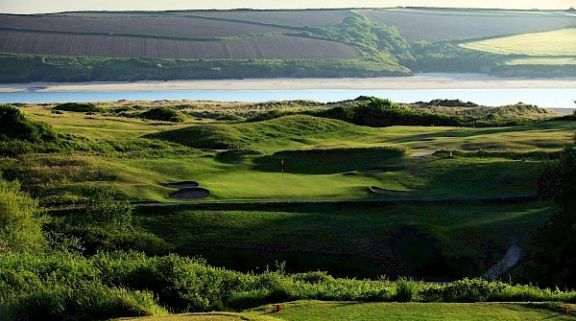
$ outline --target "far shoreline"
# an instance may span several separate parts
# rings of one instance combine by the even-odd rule
[[[427,73],[425,74],[417,74],[411,77],[355,78],[287,78],[253,79],[203,80],[140,81],[134,82],[89,82],[67,83],[51,83],[47,82],[0,84],[0,93],[37,92],[41,93],[94,92],[140,91],[180,91],[203,90],[313,90],[332,89],[336,90],[359,89],[392,89],[396,90],[409,89],[481,89],[556,88],[576,88],[576,78],[536,79],[508,78],[500,78],[482,74],[463,74]]]

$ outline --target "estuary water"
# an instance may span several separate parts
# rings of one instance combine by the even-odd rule
[[[359,96],[372,96],[390,99],[397,102],[405,102],[428,101],[434,99],[459,99],[489,106],[498,106],[520,102],[551,108],[576,108],[576,79],[554,80],[504,80],[485,76],[467,75],[426,74],[414,77],[392,78],[346,79],[277,79],[182,81],[118,83],[52,83],[8,84],[0,85],[0,103],[41,103],[134,100],[202,100],[255,102],[289,100],[313,100],[323,102],[331,102],[357,98]]]

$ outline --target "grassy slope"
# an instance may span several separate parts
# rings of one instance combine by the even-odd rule
[[[44,54],[35,55],[15,53],[0,54],[0,82],[61,81],[76,81],[113,80],[120,81],[182,79],[226,79],[249,78],[302,77],[357,77],[404,76],[412,74],[409,69],[401,65],[392,57],[365,55],[348,59],[273,59],[273,56],[256,59],[180,59],[134,58],[78,57],[61,57]],[[354,44],[349,44],[344,41],[323,35],[324,25],[313,25],[305,27],[287,27],[291,36],[303,37],[306,42],[315,39],[326,39],[350,45],[355,53],[363,51]],[[263,37],[256,32],[234,37],[234,40],[250,39],[255,42],[260,38],[274,38],[283,34],[267,34],[267,37]],[[227,22],[228,20],[249,26],[260,23],[248,20],[213,18],[205,16],[206,21]],[[369,30],[352,30],[356,36],[375,37],[367,31]],[[343,32],[347,27],[331,27]],[[223,39],[213,39],[218,41]]]
[[[449,275],[453,277],[480,274],[503,255],[514,238],[522,245],[533,229],[544,222],[554,209],[547,204],[534,202],[522,204],[490,204],[478,203],[402,205],[352,204],[326,204],[294,205],[279,207],[263,205],[248,205],[242,207],[215,209],[142,208],[137,211],[136,223],[176,245],[177,252],[185,254],[201,254],[213,264],[249,270],[274,264],[274,260],[286,260],[289,270],[303,271],[313,269],[328,270],[339,275],[377,276],[382,274],[395,275],[415,275],[432,278]]]

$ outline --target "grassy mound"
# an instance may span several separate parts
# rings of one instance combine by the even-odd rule
[[[49,125],[31,120],[18,108],[10,105],[0,105],[0,155],[17,155],[32,151],[49,151],[59,149],[61,141],[61,136]]]
[[[139,115],[139,117],[146,119],[152,120],[172,122],[182,122],[185,120],[185,116],[181,113],[175,110],[169,108],[163,107],[157,107],[144,112]]]
[[[317,110],[304,112],[316,116],[337,119],[360,125],[375,127],[384,127],[400,125],[423,126],[451,126],[490,127],[522,125],[533,121],[549,119],[559,116],[555,113],[532,105],[526,105],[521,103],[493,108],[455,100],[434,100],[430,102],[418,102],[412,105],[407,104],[403,105],[396,104],[390,101],[377,98],[360,97],[359,99],[335,104],[333,108],[325,110]]]
[[[103,111],[103,109],[92,103],[63,103],[65,104],[60,104],[54,107],[53,110],[61,111],[78,112],[99,112]]]
[[[191,147],[213,149],[239,149],[249,146],[257,147],[261,143],[274,140],[277,145],[287,142],[301,142],[311,138],[319,137],[342,136],[348,134],[358,134],[359,130],[352,125],[343,122],[302,115],[296,116],[289,116],[261,122],[236,124],[232,125],[199,125],[147,135],[145,137],[173,142]]]

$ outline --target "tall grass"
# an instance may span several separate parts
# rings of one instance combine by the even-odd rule
[[[92,320],[119,316],[152,315],[163,314],[168,309],[176,312],[250,308],[265,304],[299,300],[356,301],[374,302],[395,301],[443,302],[548,301],[576,302],[576,291],[565,291],[546,289],[525,285],[513,285],[476,279],[466,279],[452,283],[438,284],[401,279],[397,281],[374,280],[335,279],[322,273],[313,273],[290,275],[275,271],[266,271],[260,274],[242,273],[208,266],[201,260],[180,257],[175,255],[160,257],[147,257],[142,254],[113,253],[96,255],[88,258],[67,254],[57,254],[49,256],[22,254],[7,254],[0,256],[0,307],[10,316],[7,320],[28,319],[58,320],[65,316],[71,320]]]

